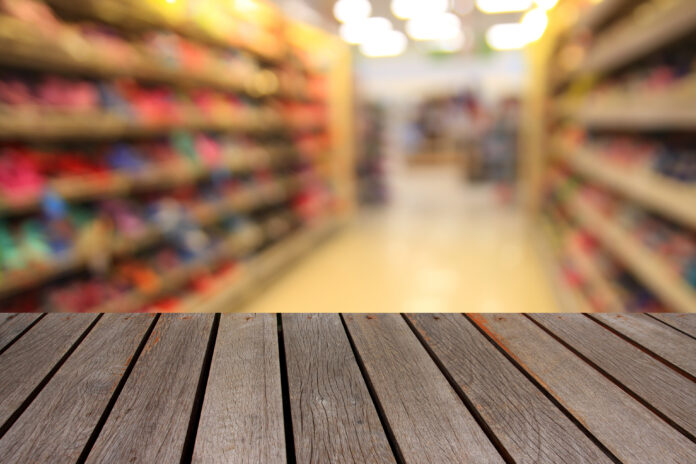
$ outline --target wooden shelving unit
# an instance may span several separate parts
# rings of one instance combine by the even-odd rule
[[[591,150],[581,149],[574,150],[566,148],[560,143],[556,143],[552,152],[555,157],[561,160],[573,170],[594,182],[599,183],[615,191],[623,196],[627,197],[656,212],[692,228],[696,228],[696,189],[695,185],[672,180],[648,170],[627,170],[602,160],[600,155],[594,154]]]
[[[696,307],[696,293],[682,277],[675,274],[660,257],[648,249],[626,231],[597,212],[583,200],[578,199],[571,202],[568,206],[578,220],[602,241],[603,245],[630,269],[638,278],[670,307],[683,312],[692,312]]]
[[[225,171],[232,172],[241,172],[250,171],[263,165],[252,163],[240,163],[237,159],[233,161],[214,166],[207,166],[184,162],[173,164],[169,166],[153,166],[134,175],[115,172],[106,177],[93,178],[89,177],[58,179],[50,181],[47,189],[67,201],[84,201],[111,196],[124,196],[134,192],[170,188],[181,185],[187,185],[210,175],[215,172]],[[43,196],[39,195],[15,200],[0,197],[0,214],[6,215],[15,214],[23,214],[38,209]],[[279,159],[262,166],[268,167],[283,165],[287,149],[283,148],[273,156],[280,154]]]
[[[236,132],[270,132],[285,128],[285,123],[281,117],[272,110],[241,108],[221,115],[209,116],[192,109],[185,111],[182,118],[177,120],[158,122],[145,122],[108,112],[89,112],[85,113],[50,110],[26,109],[19,111],[0,106],[0,139],[28,139],[32,140],[65,139],[84,139],[149,137],[160,134],[165,134],[175,130],[186,130]]]
[[[193,296],[184,303],[184,310],[194,312],[222,312],[249,299],[271,282],[273,278],[313,248],[318,243],[337,231],[344,223],[339,219],[331,218],[305,227],[257,256],[243,263],[229,275],[224,277],[216,283],[212,291],[202,295]]]
[[[666,45],[693,31],[696,24],[696,11],[692,0],[674,0],[664,2],[653,9],[653,14],[640,23],[629,22],[618,26],[600,36],[580,68],[580,73],[588,73],[605,74]]]
[[[132,291],[113,301],[88,308],[92,311],[109,312],[137,311],[169,295],[180,294],[186,310],[198,311],[203,301],[197,292],[182,296],[193,277],[245,258],[239,266],[250,286],[255,286],[309,248],[351,210],[346,185],[353,171],[349,140],[350,106],[350,63],[348,46],[324,32],[286,19],[270,2],[256,2],[256,13],[264,9],[271,16],[256,16],[238,11],[238,4],[216,5],[233,15],[222,29],[198,17],[191,4],[178,11],[189,19],[174,18],[163,1],[158,10],[154,3],[135,0],[45,0],[56,14],[55,25],[61,33],[53,37],[27,20],[0,14],[0,67],[59,75],[66,80],[88,78],[84,85],[121,78],[172,88],[176,95],[175,108],[164,120],[144,121],[133,115],[138,111],[109,110],[113,105],[102,102],[102,109],[85,112],[59,110],[50,106],[0,105],[0,143],[27,146],[40,142],[42,156],[49,156],[51,147],[73,146],[80,152],[95,143],[101,149],[114,141],[155,138],[161,139],[173,131],[227,133],[239,137],[239,149],[216,140],[223,162],[212,162],[198,153],[195,163],[188,152],[177,161],[160,161],[155,157],[135,173],[113,170],[104,175],[61,177],[48,167],[40,175],[49,176],[35,195],[13,197],[12,192],[0,196],[0,216],[21,224],[39,214],[47,192],[52,192],[70,205],[194,185],[200,181],[218,179],[218,175],[243,174],[246,186],[217,201],[187,204],[201,192],[188,189],[177,190],[184,200],[178,200],[198,233],[236,214],[257,231],[239,230],[208,251],[166,272],[151,289]],[[20,297],[48,282],[94,268],[90,253],[73,243],[74,251],[64,258],[31,263],[24,269],[0,270],[0,298]],[[101,251],[108,261],[146,251],[162,242],[165,233],[153,224],[136,236],[109,238]],[[89,29],[72,23],[84,21],[109,27],[132,52],[121,62],[105,51],[103,42],[89,40]],[[337,195],[312,219],[293,203],[297,194],[319,189],[325,183],[327,195]],[[197,89],[211,90],[241,97],[207,105],[195,98]],[[153,39],[173,42],[179,56],[175,58],[154,56],[161,45],[151,43]],[[327,92],[309,93],[309,78],[326,76]],[[317,145],[297,145],[294,135],[317,135]],[[202,65],[185,64],[189,50]],[[231,282],[227,279],[214,293],[224,294]],[[313,151],[321,152],[321,159],[310,159]],[[259,247],[275,243],[259,256]],[[218,189],[211,182],[200,188]],[[296,108],[299,104],[316,105],[308,108]],[[13,228],[8,228],[8,236],[15,237]],[[301,84],[283,88],[282,83]],[[321,62],[308,64],[319,56]],[[290,232],[300,224],[300,232]]]
[[[657,8],[654,15],[641,23],[626,23],[618,26],[600,36],[595,42],[583,61],[574,69],[552,78],[553,88],[557,89],[583,76],[606,74],[636,59],[662,47],[694,30],[696,23],[696,13],[690,0],[673,0],[664,2],[662,6]],[[633,0],[604,0],[588,10],[570,30],[570,34],[583,30],[595,31],[606,19],[625,7],[630,5]]]
[[[595,311],[577,288],[572,288],[563,277],[560,265],[560,260],[559,251],[549,225],[546,220],[541,220],[539,226],[538,230],[534,235],[534,244],[545,272],[549,277],[552,283],[553,292],[560,310],[570,312],[575,312],[590,313]]]
[[[577,122],[587,127],[593,128],[658,131],[696,130],[696,108],[692,102],[696,101],[696,76],[690,76],[666,90],[636,95],[628,92],[623,92],[599,98],[586,98],[581,101],[562,101],[555,106],[555,116]]]
[[[249,212],[261,207],[278,202],[287,197],[295,186],[291,179],[283,185],[277,183],[264,186],[248,188],[238,192],[212,205],[205,204],[192,208],[191,213],[196,222],[203,226],[212,224],[220,220],[224,216],[234,212],[239,213]],[[83,269],[89,265],[90,257],[75,251],[64,259],[59,261],[42,263],[25,270],[4,275],[0,285],[0,297],[31,288],[66,273]],[[152,226],[137,237],[131,238],[115,236],[109,244],[110,249],[105,254],[114,257],[129,255],[145,248],[162,239],[163,233],[159,228]]]
[[[605,0],[586,9],[575,23],[569,25],[553,14],[564,15],[563,4],[551,12],[550,28],[545,37],[530,49],[530,60],[536,80],[528,98],[522,145],[527,151],[523,165],[527,170],[523,187],[532,216],[543,215],[547,180],[553,175],[550,166],[562,163],[586,184],[598,186],[621,199],[684,227],[685,233],[696,230],[696,184],[669,178],[647,168],[630,169],[613,163],[590,145],[564,145],[556,131],[583,130],[598,138],[620,132],[622,136],[653,139],[696,132],[696,72],[658,90],[648,84],[642,87],[635,82],[621,83],[614,89],[602,87],[595,92],[590,88],[633,65],[631,77],[638,75],[634,68],[652,53],[680,45],[680,40],[692,36],[696,29],[696,3],[689,0]],[[663,258],[645,246],[626,229],[601,214],[571,188],[557,195],[565,201],[564,208],[581,226],[599,239],[603,247],[670,310],[689,312],[696,311],[696,289]],[[573,260],[615,306],[619,303],[611,296],[615,285],[599,275],[582,253],[574,253]],[[565,72],[556,72],[560,53],[566,50],[581,51],[584,55],[575,68]],[[566,309],[577,310],[578,304],[566,304]],[[552,182],[552,191],[557,192],[558,183]],[[567,0],[568,7],[574,0]]]

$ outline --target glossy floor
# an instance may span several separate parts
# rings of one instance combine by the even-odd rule
[[[521,213],[514,207],[501,205],[492,187],[463,185],[455,171],[441,168],[422,168],[416,171],[408,171],[396,176],[391,187],[392,197],[389,207],[360,213],[351,224],[301,261],[243,310],[255,312],[499,312],[546,312],[559,310],[533,244],[532,236]]]

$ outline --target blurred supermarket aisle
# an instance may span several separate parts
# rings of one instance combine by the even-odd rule
[[[491,186],[465,186],[454,169],[428,167],[400,172],[393,177],[393,200],[387,209],[362,212],[350,226],[298,264],[243,310],[255,312],[323,312],[327,311],[390,312],[448,311],[465,312],[487,311],[491,312],[520,311],[548,312],[558,310],[531,241],[531,237],[520,212],[514,207],[500,205]]]

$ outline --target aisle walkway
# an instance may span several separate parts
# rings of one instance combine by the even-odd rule
[[[398,176],[392,188],[393,197],[390,206],[382,210],[362,213],[350,226],[305,258],[243,310],[253,312],[430,312],[517,312],[521,311],[538,312],[558,311],[522,217],[516,209],[500,206],[489,187],[464,187],[453,171],[429,168]]]

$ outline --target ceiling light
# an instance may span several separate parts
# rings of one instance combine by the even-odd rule
[[[533,0],[476,0],[476,5],[479,10],[485,13],[492,14],[525,11],[532,7]]]
[[[392,0],[391,5],[391,10],[395,17],[402,19],[409,19],[417,17],[421,15],[428,14],[443,13],[447,11],[449,3],[449,0]]]
[[[524,28],[528,43],[534,42],[542,37],[548,25],[548,18],[545,11],[537,8],[526,13],[521,19],[520,23]]]
[[[519,23],[504,23],[494,25],[487,30],[486,35],[486,40],[489,46],[496,50],[513,50],[523,48],[528,42],[524,26]]]
[[[408,41],[405,35],[399,31],[391,30],[381,30],[366,39],[360,46],[361,53],[369,57],[391,57],[400,55],[406,50]]]
[[[392,29],[392,24],[388,19],[380,17],[372,17],[366,19],[343,24],[339,30],[339,34],[344,41],[350,44],[360,44],[384,31],[388,31]]]
[[[367,0],[338,0],[334,5],[333,12],[336,19],[340,22],[345,23],[367,19],[371,13],[372,9],[370,2]]]
[[[425,41],[434,40],[445,40],[452,39],[461,33],[461,23],[458,17],[451,13],[437,13],[435,14],[429,14],[415,17],[408,21],[406,25],[406,30],[409,36],[415,40],[421,40]]]

